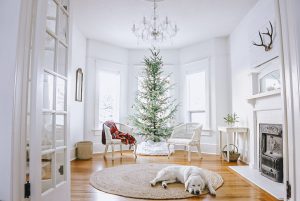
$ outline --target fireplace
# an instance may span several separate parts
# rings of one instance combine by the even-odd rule
[[[262,174],[264,176],[274,181],[282,183],[283,181],[283,150],[282,129],[282,125],[278,124],[259,124],[260,151],[259,154],[259,167]]]

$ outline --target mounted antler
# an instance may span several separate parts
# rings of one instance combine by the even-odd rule
[[[253,45],[258,46],[263,46],[265,49],[265,51],[268,51],[272,49],[273,39],[273,26],[271,22],[269,20],[270,27],[270,31],[269,28],[265,28],[267,29],[267,32],[261,33],[259,30],[259,35],[261,42],[262,43],[258,44],[254,42],[252,42]],[[263,39],[262,34],[266,35],[270,37],[270,41],[268,45],[266,44],[265,43]]]

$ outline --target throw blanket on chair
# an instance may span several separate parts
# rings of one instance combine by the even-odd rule
[[[102,144],[106,144],[106,139],[105,135],[104,126],[105,125],[110,128],[110,131],[112,135],[112,139],[120,139],[123,144],[130,145],[134,145],[136,143],[136,139],[131,135],[127,133],[122,133],[124,132],[119,131],[115,123],[111,121],[107,121],[103,123],[102,138]]]

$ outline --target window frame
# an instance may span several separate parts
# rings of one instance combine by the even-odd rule
[[[184,98],[184,109],[185,121],[187,122],[191,122],[191,117],[193,113],[198,113],[198,112],[202,113],[205,112],[207,117],[206,125],[203,125],[204,130],[211,130],[211,103],[210,105],[211,99],[211,95],[210,88],[211,90],[210,79],[210,58],[205,58],[192,62],[188,63],[184,65]],[[189,105],[188,101],[189,101],[187,85],[187,76],[193,74],[199,73],[204,71],[205,75],[205,91],[206,96],[205,103],[205,109],[203,110],[189,110]]]
[[[99,74],[102,72],[114,74],[119,76],[119,87],[118,104],[119,106],[118,111],[118,115],[119,117],[118,122],[120,122],[121,116],[121,97],[122,93],[121,92],[122,88],[121,86],[122,80],[122,76],[120,71],[118,70],[110,69],[110,70],[102,68],[98,69],[97,69],[95,77],[96,84],[95,89],[95,111],[94,124],[96,129],[102,130],[102,128],[101,126],[103,122],[99,122],[99,110],[100,102],[99,98],[100,94],[99,87],[100,83]]]

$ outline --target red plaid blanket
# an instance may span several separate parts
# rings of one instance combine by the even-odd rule
[[[131,135],[128,133],[124,133],[118,130],[118,129],[115,123],[111,121],[106,121],[105,123],[104,121],[102,132],[102,144],[106,144],[106,138],[104,129],[104,125],[105,125],[110,128],[110,132],[111,132],[113,140],[114,139],[121,139],[121,141],[123,144],[130,145],[134,145],[136,143],[136,139]]]

